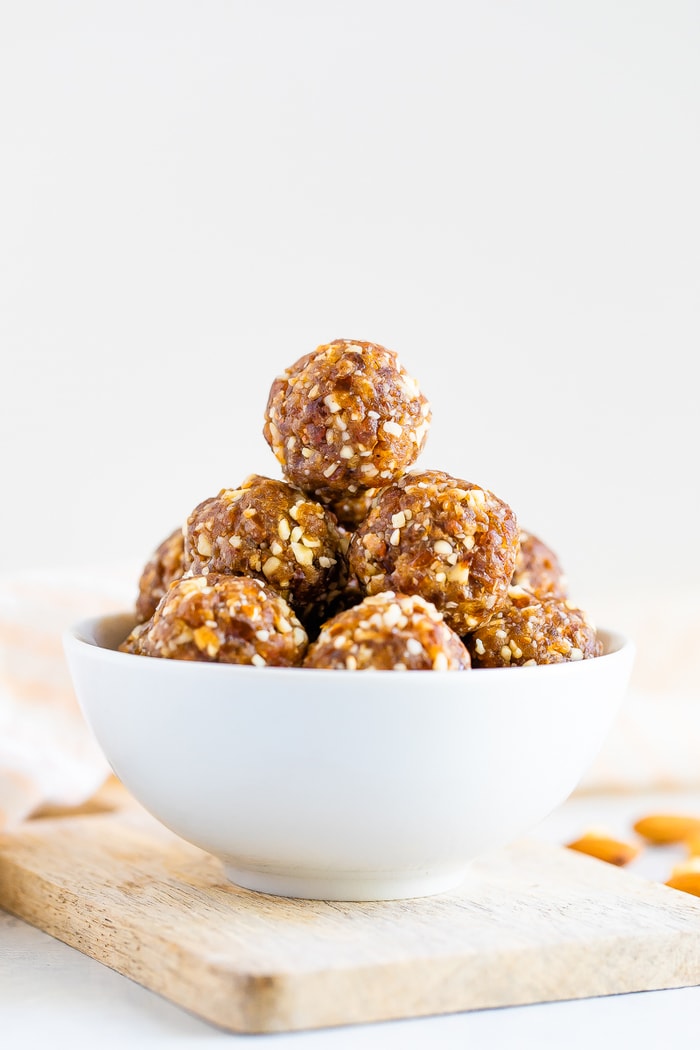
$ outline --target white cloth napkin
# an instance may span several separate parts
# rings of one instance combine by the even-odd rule
[[[10,828],[43,805],[74,806],[89,799],[105,780],[110,770],[83,718],[74,695],[62,647],[62,631],[85,617],[131,608],[134,601],[139,570],[131,566],[97,567],[73,571],[31,572],[0,577],[0,829]]]

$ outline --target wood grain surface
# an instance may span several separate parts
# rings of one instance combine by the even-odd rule
[[[403,901],[346,904],[276,898],[240,889],[227,882],[218,861],[172,835],[134,805],[112,811],[29,821],[17,832],[0,836],[0,906],[220,1027],[241,1032],[273,1032],[700,984],[700,900],[580,854],[531,840],[475,861],[460,889],[436,897]]]

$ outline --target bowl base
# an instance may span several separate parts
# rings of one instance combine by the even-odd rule
[[[336,901],[375,901],[404,899],[431,896],[453,889],[463,881],[467,870],[463,867],[424,873],[359,873],[355,871],[299,874],[295,875],[256,870],[242,869],[230,864],[224,864],[224,870],[228,879],[240,887],[265,894],[293,898]]]

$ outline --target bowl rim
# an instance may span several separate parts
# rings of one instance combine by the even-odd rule
[[[252,665],[193,660],[157,659],[145,657],[139,654],[121,652],[109,646],[100,644],[95,637],[96,630],[112,621],[136,624],[134,610],[125,610],[84,618],[63,631],[64,650],[92,651],[100,654],[99,659],[109,664],[116,663],[126,667],[125,661],[138,661],[141,666],[145,660],[153,669],[150,673],[172,673],[174,668],[178,668],[177,674],[234,674],[239,677],[246,675],[277,675],[312,676],[314,681],[330,676],[336,682],[339,674],[345,676],[361,674],[365,681],[365,676],[384,679],[391,671],[376,669],[366,669],[359,672],[341,668],[336,669],[287,666],[273,666],[257,667]],[[605,650],[600,657],[525,667],[468,668],[469,674],[492,675],[526,669],[529,674],[570,674],[573,667],[577,668],[579,673],[593,673],[591,669],[600,666],[604,662],[632,659],[636,651],[635,641],[628,635],[616,629],[601,626],[595,629],[604,642]],[[401,678],[423,676],[426,670],[409,669],[399,672]],[[431,675],[454,677],[454,670],[430,671]]]

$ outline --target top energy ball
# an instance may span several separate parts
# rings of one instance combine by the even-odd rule
[[[264,436],[283,468],[288,481],[328,504],[370,488],[390,484],[415,462],[423,448],[431,419],[430,406],[414,379],[402,367],[395,352],[373,343],[336,340],[299,359],[272,383],[265,414]]]

